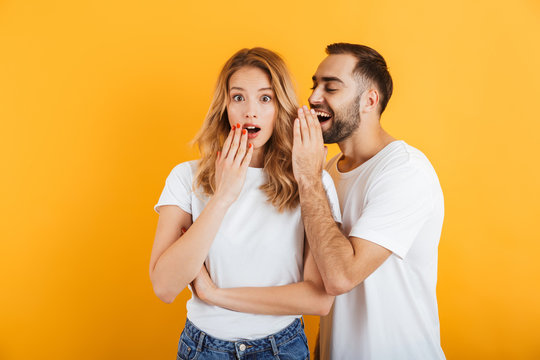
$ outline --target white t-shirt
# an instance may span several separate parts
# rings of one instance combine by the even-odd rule
[[[239,287],[262,287],[283,285],[301,281],[303,276],[304,229],[299,205],[295,210],[280,212],[268,201],[265,194],[258,188],[268,180],[263,169],[249,167],[247,173],[245,183],[238,198],[227,211],[211,247],[205,263],[212,279],[218,287],[224,288]],[[265,337],[279,331],[287,326],[300,315],[284,316],[262,315],[237,312],[206,304],[193,295],[187,304],[187,316],[195,326],[214,337],[231,341]],[[200,191],[193,192],[193,181],[199,161],[190,161],[178,165],[171,171],[159,200],[154,208],[158,211],[158,207],[164,205],[176,205],[191,215],[194,222],[210,199]],[[339,206],[335,189],[329,174],[325,171],[323,175],[323,181],[335,219],[340,222]]]
[[[365,280],[349,292],[336,297],[332,311],[328,316],[321,318],[321,359],[348,360],[406,360],[445,359],[444,354],[440,345],[440,332],[436,293],[438,245],[442,227],[444,212],[443,194],[436,174],[428,159],[418,150],[401,141],[394,141],[360,166],[347,173],[340,173],[336,166],[341,154],[330,160],[326,167],[335,182],[342,213],[342,230],[345,235],[361,238],[380,245],[392,251],[390,257]]]

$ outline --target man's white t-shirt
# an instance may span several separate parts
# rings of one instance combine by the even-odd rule
[[[346,360],[404,360],[445,359],[440,343],[440,332],[436,294],[438,247],[444,215],[443,195],[436,173],[427,158],[418,150],[401,141],[394,141],[366,162],[349,172],[342,173],[336,168],[341,153],[329,161],[326,168],[334,180],[342,213],[342,230],[345,235],[365,239],[393,251],[389,258],[365,280],[349,292],[336,297],[332,311],[328,316],[321,318],[320,339],[321,359]]]
[[[303,276],[304,228],[299,205],[293,210],[280,212],[268,201],[264,192],[259,187],[268,181],[263,169],[249,167],[247,173],[245,182],[239,197],[229,208],[223,220],[211,247],[205,263],[212,279],[218,287],[225,288],[240,287],[263,287],[284,285],[301,281]],[[194,295],[187,303],[187,317],[199,329],[216,338],[232,341],[265,337],[281,330],[301,315],[284,316],[262,315],[238,312],[206,304]],[[201,191],[193,192],[193,181],[199,161],[191,161],[177,165],[170,173],[158,202],[154,207],[157,212],[162,205],[175,205],[192,215],[193,222],[197,219],[209,200]],[[328,172],[323,172],[323,181],[335,220],[340,223],[340,214],[336,191]]]

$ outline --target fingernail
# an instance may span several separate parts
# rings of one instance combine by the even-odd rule
[[[301,108],[300,107],[299,112],[303,112],[303,108]]]
[[[303,108],[306,110],[308,110],[308,107],[305,105],[303,105]]]
[[[181,230],[182,232],[186,232],[188,230],[186,228],[182,227]]]
[[[311,113],[314,114],[316,113],[314,109],[311,109]]]
[[[250,143],[249,146],[249,148],[252,148],[252,143]]]
[[[243,128],[242,133],[244,136],[247,132],[247,130],[245,129],[244,130]]]
[[[235,125],[233,125],[231,129],[234,130],[235,130]]]
[[[236,127],[239,128],[241,127],[239,123],[237,123]]]

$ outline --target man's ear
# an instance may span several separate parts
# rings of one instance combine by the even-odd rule
[[[361,110],[361,112],[374,112],[378,111],[379,99],[379,93],[377,89],[373,88],[367,90],[362,94],[360,106]]]

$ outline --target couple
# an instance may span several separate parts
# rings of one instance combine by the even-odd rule
[[[229,59],[220,73],[212,103],[196,140],[202,159],[179,164],[171,171],[155,209],[160,213],[150,261],[150,275],[155,294],[169,304],[189,284],[194,295],[187,303],[187,320],[178,345],[177,359],[308,359],[310,355],[300,314],[321,315],[319,346],[321,359],[445,359],[440,344],[438,312],[436,298],[437,252],[443,218],[443,197],[435,171],[422,153],[404,142],[396,140],[383,130],[379,121],[392,93],[392,81],[384,59],[375,50],[361,45],[338,43],[326,47],[327,56],[315,72],[309,106],[299,107],[287,67],[278,55],[264,48],[242,49]],[[325,152],[324,143],[337,143],[342,151],[324,167]]]

